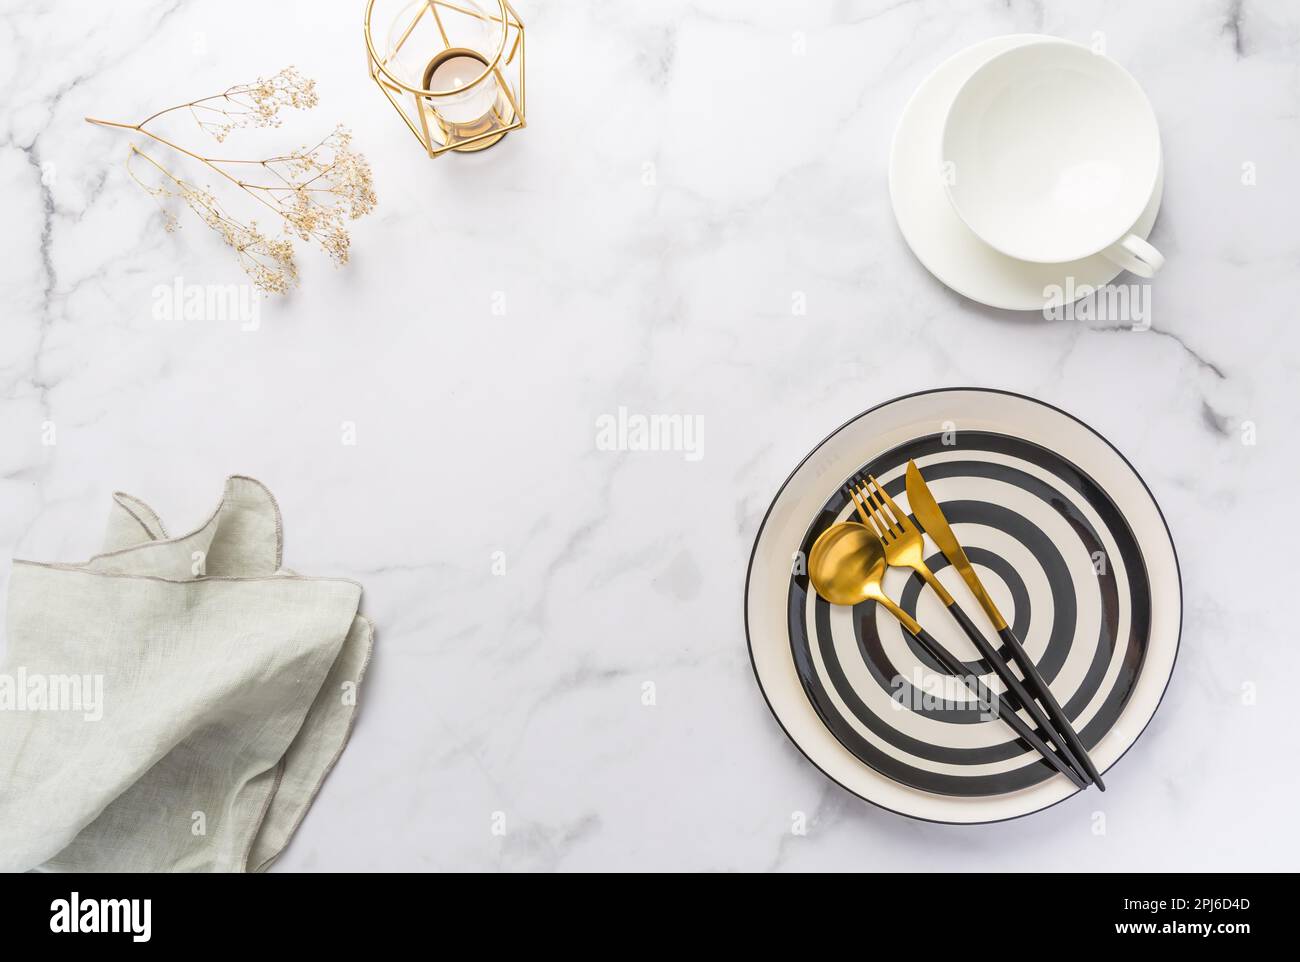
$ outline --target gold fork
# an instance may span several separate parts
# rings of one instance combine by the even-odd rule
[[[929,585],[1013,696],[1012,707],[1023,707],[1038,729],[1055,744],[1061,755],[1085,781],[1091,781],[1089,774],[1069,746],[1065,738],[1051,725],[1042,709],[1029,693],[1007,662],[960,607],[926,564],[924,556],[924,535],[906,513],[899,507],[872,475],[868,475],[866,483],[848,484],[848,490],[863,524],[875,530],[883,545],[887,565],[913,569]]]

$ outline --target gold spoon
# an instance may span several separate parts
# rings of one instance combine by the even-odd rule
[[[885,549],[876,532],[857,522],[841,522],[831,526],[816,539],[809,556],[809,577],[817,594],[832,604],[850,606],[871,600],[888,610],[931,656],[951,675],[962,681],[979,698],[979,704],[993,706],[999,717],[1056,769],[1081,789],[1086,787],[1082,780],[1035,732],[1013,709],[966,669],[964,665],[926,632],[916,620],[883,592],[882,581],[886,568]]]

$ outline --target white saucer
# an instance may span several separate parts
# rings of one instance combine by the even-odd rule
[[[1073,278],[1075,290],[1108,284],[1122,269],[1099,254],[1069,263],[1044,264],[1019,261],[992,249],[972,233],[952,207],[941,178],[941,137],[948,110],[963,82],[990,57],[1041,37],[1024,33],[992,38],[960,51],[935,69],[921,84],[904,109],[892,142],[889,174],[891,201],[902,235],[918,259],[941,282],[970,299],[998,309],[1042,311],[1049,302],[1044,289],[1054,286],[1065,290],[1067,278]],[[1131,233],[1146,239],[1155,221],[1163,192],[1163,166],[1151,198]]]

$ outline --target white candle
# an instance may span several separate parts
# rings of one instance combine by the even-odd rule
[[[430,102],[434,109],[444,121],[454,124],[468,124],[480,120],[491,110],[497,99],[498,88],[494,76],[490,76],[464,94],[430,98]],[[426,89],[433,91],[452,91],[464,87],[482,74],[486,65],[484,61],[470,55],[454,55],[437,64],[426,81]]]

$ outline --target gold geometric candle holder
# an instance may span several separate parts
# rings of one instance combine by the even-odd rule
[[[500,141],[508,132],[525,127],[525,86],[524,25],[506,0],[368,0],[365,17],[365,34],[369,74],[396,109],[431,158],[450,151],[471,152],[482,150]]]

